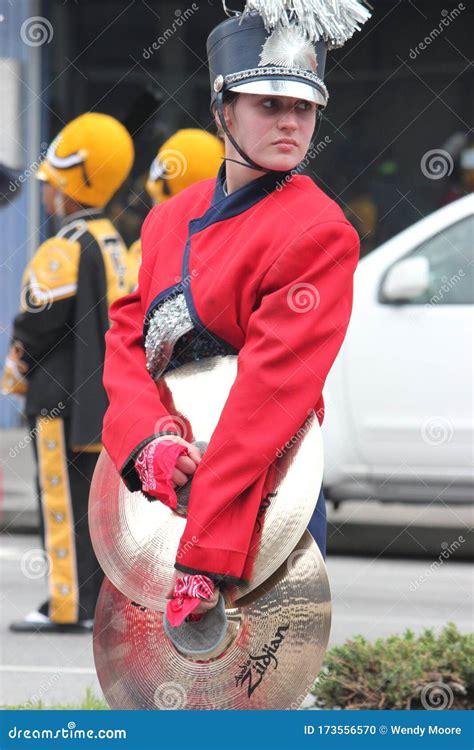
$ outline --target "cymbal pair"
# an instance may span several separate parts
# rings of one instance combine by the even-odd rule
[[[165,708],[168,703],[177,708],[285,708],[304,695],[318,673],[330,632],[330,597],[326,568],[318,548],[307,529],[322,482],[323,454],[321,433],[316,416],[312,412],[299,434],[274,461],[273,484],[263,503],[257,521],[260,531],[251,583],[226,590],[227,629],[217,649],[206,656],[180,652],[166,635],[163,619],[179,542],[187,520],[159,502],[148,503],[140,492],[128,492],[106,451],[101,453],[92,484],[89,507],[89,522],[95,553],[108,579],[104,583],[97,606],[94,631],[94,650],[99,680],[112,708]],[[164,376],[178,415],[200,441],[209,442],[237,373],[237,357],[227,356],[190,363]]]

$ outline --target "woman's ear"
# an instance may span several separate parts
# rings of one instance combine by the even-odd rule
[[[230,112],[231,107],[229,103],[225,103],[223,107],[224,117],[225,122],[228,128],[230,128],[232,124],[232,118]],[[219,137],[224,138],[224,133],[220,119],[216,108],[214,108],[214,118],[218,134]]]
[[[232,124],[233,120],[232,115],[232,106],[230,102],[226,102],[223,106],[223,108],[225,123],[229,129]],[[220,126],[220,121],[216,112],[217,119]]]
[[[224,113],[224,117],[226,124],[228,128],[230,127],[232,123],[232,119],[230,115],[230,113],[231,107],[229,103],[225,104],[223,108]]]
[[[235,124],[236,120],[235,111],[235,107],[237,102],[237,98],[229,102],[225,108],[224,112],[226,123],[229,129]]]

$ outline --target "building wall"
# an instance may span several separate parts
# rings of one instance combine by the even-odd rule
[[[0,365],[3,364],[9,341],[11,321],[19,306],[21,276],[26,263],[39,243],[41,220],[38,186],[32,176],[41,156],[41,119],[44,106],[41,93],[41,72],[42,46],[37,46],[37,41],[31,19],[39,14],[39,3],[34,0],[23,0],[16,2],[0,1],[0,102],[7,89],[10,94],[14,90],[17,102],[12,110],[2,107],[0,161],[15,170],[15,181],[9,185],[7,193],[8,204],[0,209]],[[0,428],[17,426],[21,419],[19,405],[11,399],[0,396]]]

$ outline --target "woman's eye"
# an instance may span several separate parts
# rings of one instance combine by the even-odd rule
[[[274,107],[276,102],[275,103],[275,99],[271,98],[272,99],[267,99],[262,102],[263,107],[269,109]]]
[[[297,104],[297,106],[298,108],[304,111],[308,111],[308,110],[312,109],[312,105],[310,102],[306,101],[302,101]]]

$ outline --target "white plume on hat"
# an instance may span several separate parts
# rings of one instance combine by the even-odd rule
[[[313,43],[322,40],[327,41],[328,49],[340,48],[370,18],[371,14],[367,7],[357,0],[247,0],[242,17],[256,12],[261,16],[267,31],[273,30],[279,25],[288,27],[296,20],[299,27],[304,30],[308,37]]]

